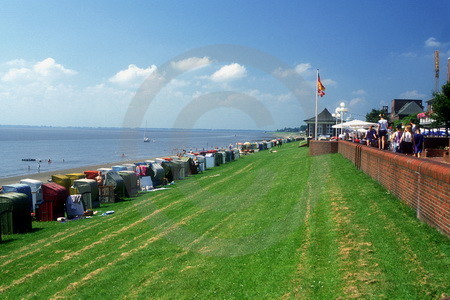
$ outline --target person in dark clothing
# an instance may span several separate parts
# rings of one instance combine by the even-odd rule
[[[413,137],[414,149],[414,156],[415,156],[420,158],[423,148],[424,140],[424,136],[421,134],[420,129],[421,128],[417,127]]]
[[[373,125],[372,124],[366,132],[366,136],[365,137],[367,145],[368,146],[375,146],[375,142],[377,138],[376,131],[373,127]]]

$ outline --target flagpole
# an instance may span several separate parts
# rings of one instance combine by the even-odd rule
[[[318,95],[317,86],[319,74],[319,69],[317,69],[317,73],[315,85],[315,136],[315,140],[318,140],[317,134],[318,130]]]

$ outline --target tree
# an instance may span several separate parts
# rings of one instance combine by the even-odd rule
[[[381,114],[385,115],[385,119],[389,121],[389,117],[384,110],[380,110],[372,109],[372,111],[366,114],[366,121],[368,122],[377,123],[380,118],[379,115]]]
[[[437,93],[433,93],[434,98],[433,99],[433,112],[431,116],[435,121],[433,124],[434,127],[438,127],[445,126],[447,135],[448,135],[448,129],[450,126],[450,82],[442,86],[442,92]]]
[[[395,128],[399,125],[405,125],[405,126],[410,124],[411,122],[417,125],[419,124],[419,120],[417,116],[417,114],[412,114],[408,116],[407,116],[402,119],[394,121],[393,122],[392,127]]]

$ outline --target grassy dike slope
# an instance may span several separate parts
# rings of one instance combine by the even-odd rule
[[[297,148],[297,143],[283,145],[276,153],[261,152],[183,180],[167,190],[144,194],[131,200],[102,207],[101,211],[116,210],[116,214],[60,224],[55,222],[35,223],[36,231],[30,234],[6,236],[0,247],[0,292],[2,298],[181,298],[301,298],[305,299],[366,298],[438,299],[449,291],[449,239],[414,218],[414,213],[338,154],[309,157],[307,148]]]

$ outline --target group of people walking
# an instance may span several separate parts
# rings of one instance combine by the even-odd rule
[[[388,123],[384,116],[380,114],[380,119],[376,125],[377,129],[375,130],[374,126],[370,126],[366,133],[366,142],[368,146],[378,147],[381,150],[385,150],[389,149],[394,152],[401,153],[408,155],[413,155],[417,157],[421,157],[424,141],[424,136],[421,134],[419,126],[412,123],[405,126],[403,130],[403,125],[398,125],[395,132],[391,132],[388,128]]]

